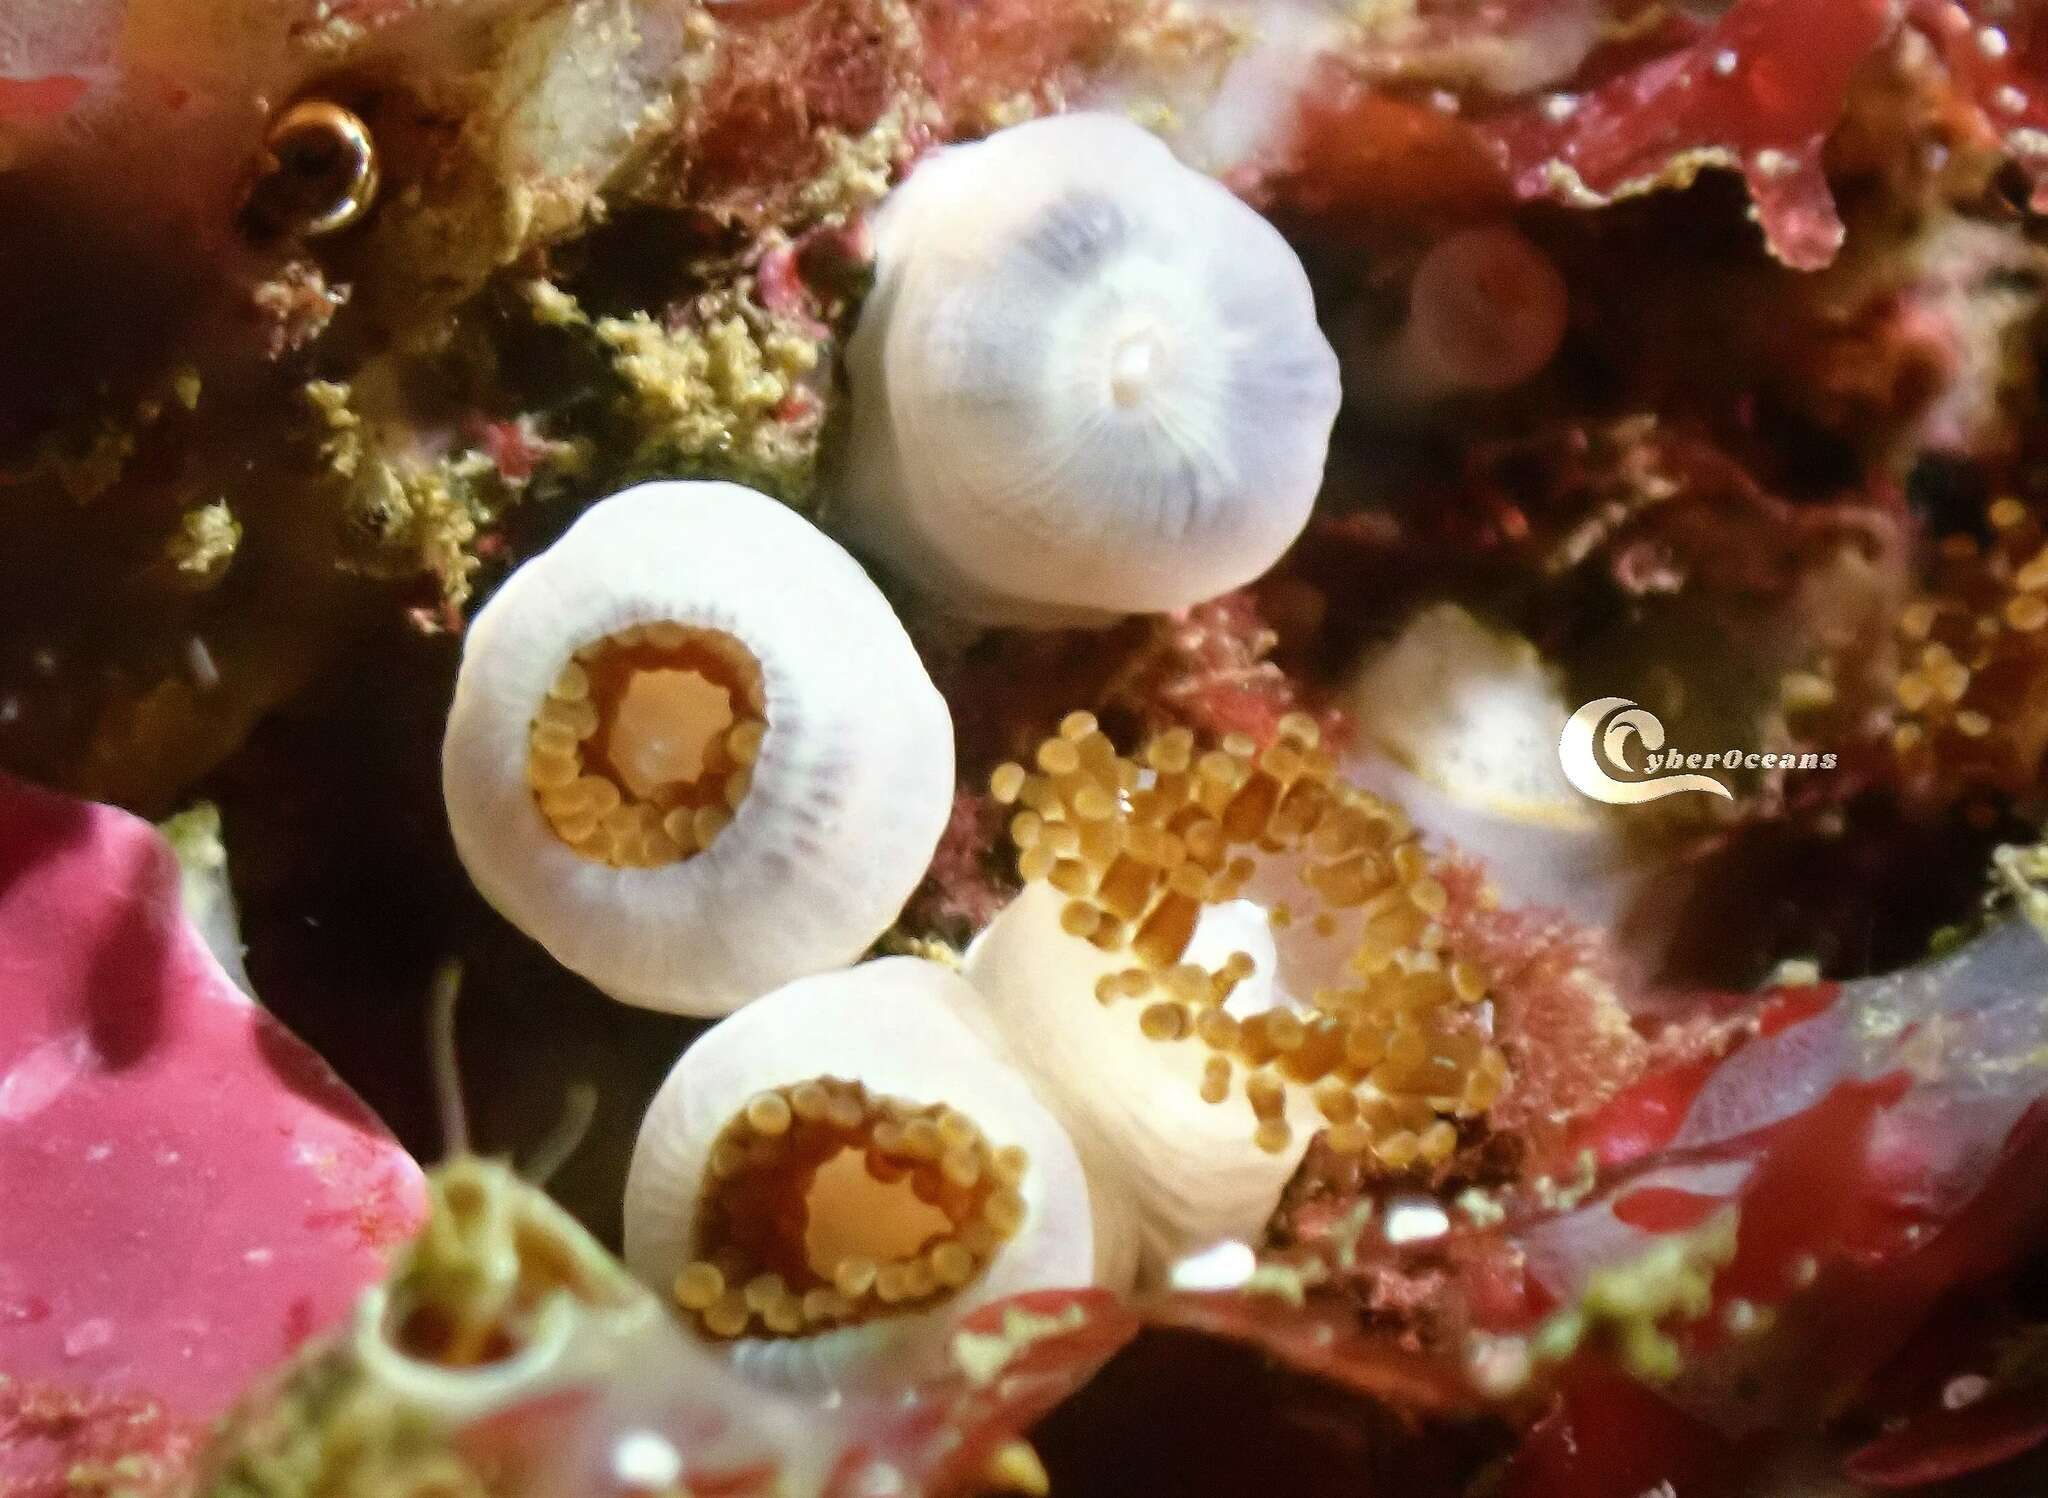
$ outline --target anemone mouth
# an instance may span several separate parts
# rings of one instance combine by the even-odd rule
[[[1264,750],[1242,734],[1199,754],[1192,732],[1175,728],[1152,739],[1138,758],[1122,756],[1088,713],[1075,713],[1037,748],[1034,771],[1012,762],[996,770],[990,787],[998,801],[1018,807],[1010,826],[1021,876],[1066,896],[1059,921],[1064,935],[1130,962],[1098,979],[1094,996],[1104,1004],[1134,1003],[1138,1029],[1150,1041],[1201,1047],[1200,1095],[1214,1105],[1229,1099],[1240,1072],[1259,1148],[1278,1154],[1292,1142],[1288,1097],[1305,1093],[1327,1124],[1331,1147],[1397,1168],[1442,1163],[1459,1144],[1458,1120],[1485,1113],[1506,1083],[1506,1062],[1491,1040],[1487,974],[1455,951],[1442,923],[1451,895],[1398,809],[1340,779],[1312,718],[1291,713]],[[1280,955],[1273,1002],[1247,1005],[1240,989],[1258,968],[1251,954],[1236,950],[1214,965],[1188,960],[1206,911],[1247,897],[1266,911]]]
[[[577,650],[559,671],[529,728],[527,778],[540,810],[558,839],[584,858],[621,868],[652,868],[680,862],[711,846],[736,814],[751,788],[753,768],[767,729],[761,665],[741,641],[722,631],[664,621],[625,629]]]
[[[1111,341],[1107,356],[1107,384],[1111,401],[1118,409],[1131,409],[1144,403],[1172,377],[1173,352],[1169,340],[1161,329],[1147,324],[1126,329]]]
[[[1020,1190],[1029,1162],[1021,1146],[997,1146],[958,1108],[872,1094],[858,1082],[821,1077],[758,1094],[727,1123],[712,1148],[695,1225],[695,1253],[673,1282],[674,1299],[712,1338],[795,1337],[934,1308],[973,1283],[1023,1225],[1027,1207]]]

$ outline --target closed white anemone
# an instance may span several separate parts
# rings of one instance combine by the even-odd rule
[[[1399,802],[1430,835],[1483,862],[1489,879],[1510,903],[1559,910],[1587,927],[1610,933],[1622,953],[1654,972],[1696,877],[1679,864],[1672,828],[1638,815],[1626,816],[1571,787],[1560,766],[1559,743],[1570,711],[1560,674],[1526,639],[1484,623],[1453,602],[1419,608],[1393,639],[1360,662],[1346,701],[1359,734],[1342,767],[1353,781]]]
[[[846,354],[852,411],[841,492],[850,533],[954,613],[994,623],[1054,624],[1181,608],[1241,585],[1265,572],[1300,534],[1319,488],[1340,391],[1337,360],[1319,329],[1307,276],[1279,232],[1215,181],[1180,164],[1159,140],[1120,116],[1080,114],[1036,120],[926,158],[875,216],[876,281]]]
[[[1145,1278],[1159,1279],[1175,1261],[1227,1239],[1256,1241],[1313,1134],[1322,1129],[1332,1150],[1366,1159],[1391,1176],[1432,1170],[1459,1147],[1461,1120],[1485,1113],[1506,1079],[1505,1061],[1492,1041],[1487,975],[1457,952],[1442,921],[1451,896],[1398,809],[1340,780],[1311,720],[1291,715],[1263,750],[1238,735],[1201,754],[1186,729],[1158,735],[1137,758],[1121,756],[1087,713],[1075,713],[1039,748],[1032,771],[1012,763],[995,772],[994,796],[1018,807],[1011,830],[1026,887],[969,949],[966,967],[979,1013],[1038,1080],[1099,1182],[1138,1213]]]
[[[786,981],[853,960],[890,924],[924,872],[950,809],[954,775],[950,716],[889,605],[849,555],[787,507],[737,484],[661,482],[630,489],[591,508],[551,548],[519,569],[479,613],[467,637],[444,746],[444,793],[457,851],[485,898],[565,964],[622,1001],[686,1014],[722,1014]]]
[[[916,1378],[944,1366],[953,1327],[978,1306],[1033,1289],[1085,1286],[1097,1280],[1096,1234],[1084,1172],[1065,1133],[1017,1071],[958,1018],[964,979],[922,958],[888,958],[792,983],[718,1024],[686,1052],[648,1109],[632,1161],[625,1200],[625,1254],[631,1270],[674,1301],[749,1374],[791,1388],[849,1387]]]

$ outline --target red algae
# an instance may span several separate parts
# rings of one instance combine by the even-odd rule
[[[2008,1462],[2048,1441],[2048,1342],[2043,1324],[2025,1308],[2023,1292],[2011,1290],[1950,1305],[1934,1317],[1871,1383],[1858,1412],[1878,1424],[1879,1433],[1849,1453],[1841,1467],[1858,1484],[1880,1489],[1908,1488],[1955,1479]]]
[[[804,186],[830,167],[833,137],[856,138],[874,128],[911,85],[915,75],[914,39],[903,37],[874,0],[820,0],[775,16],[750,15],[731,31],[687,137],[678,143],[672,194],[694,211],[760,231],[797,215]],[[906,159],[913,144],[906,136],[901,153]]]
[[[1970,106],[1974,131],[1994,142],[2026,172],[2032,184],[2033,211],[2048,211],[2048,22],[2037,8],[1983,3],[1958,4],[1951,0],[1910,0],[1908,19],[1934,42],[1962,99]]]
[[[66,113],[89,91],[90,83],[87,79],[60,74],[28,79],[0,77],[0,120],[52,118]]]
[[[1123,13],[1114,0],[978,0],[974,3],[920,6],[918,16],[926,54],[921,79],[933,96],[948,133],[978,133],[992,112],[1026,98],[1046,103],[1089,60],[1114,42]]]
[[[974,1490],[1003,1446],[1034,1424],[1085,1382],[1138,1332],[1144,1317],[1108,1291],[1049,1290],[1028,1293],[982,1308],[964,1320],[955,1341],[958,1371],[920,1386],[910,1398],[853,1408],[854,1422],[825,1498],[851,1498],[867,1490],[877,1469],[902,1474],[920,1491],[943,1493]]]
[[[1661,1491],[1713,1491],[1728,1482],[1734,1463],[1730,1446],[1635,1379],[1606,1368],[1577,1369],[1564,1381],[1551,1408],[1532,1428],[1507,1469],[1502,1489],[1509,1498],[1632,1498]]]
[[[1742,173],[1771,253],[1793,268],[1814,270],[1831,262],[1845,233],[1823,171],[1822,148],[1841,116],[1856,71],[1892,32],[1894,16],[1884,0],[1743,0],[1689,44],[1648,61],[1577,95],[1565,93],[1485,126],[1521,198],[1551,198],[1578,206],[1596,206],[1655,187],[1685,184],[1705,166],[1730,167]]]
[[[1400,89],[1400,69],[1382,78],[1360,63],[1327,61],[1303,100],[1291,149],[1265,185],[1277,204],[1314,222],[1355,231],[1427,218],[1470,219],[1522,199],[1597,209],[1625,196],[1688,184],[1706,167],[1732,169],[1744,178],[1770,253],[1794,269],[1818,269],[1835,259],[1845,235],[1824,170],[1823,150],[1842,117],[1859,71],[1896,31],[1897,17],[1886,0],[1742,0],[1709,27],[1677,18],[1598,47],[1542,96],[1506,102],[1416,99]]]
[[[988,924],[1016,891],[996,852],[1008,819],[1006,811],[976,788],[957,790],[952,811],[937,847],[925,881],[906,908],[904,923],[964,937]]]
[[[2048,1401],[2040,1388],[2021,1388],[1955,1409],[1938,1409],[1857,1449],[1845,1462],[1844,1471],[1854,1482],[1881,1489],[1915,1488],[1962,1477],[2019,1457],[2048,1441]]]
[[[680,1461],[679,1488],[705,1498],[766,1494],[851,1498],[883,1492],[946,1495],[1000,1486],[1003,1472],[1031,1471],[1037,1459],[1017,1438],[1088,1380],[1142,1328],[1146,1313],[1103,1290],[1035,1291],[984,1306],[959,1323],[951,1368],[907,1387],[843,1391],[826,1410],[742,1382],[664,1318],[612,1350],[599,1377],[570,1382],[486,1412],[457,1429],[452,1448],[477,1470],[500,1475],[492,1490],[512,1498],[580,1498],[647,1493],[620,1471],[619,1457],[628,1444],[664,1443]]]
[[[177,861],[150,827],[122,813],[0,780],[0,975],[0,1176],[35,1204],[0,1221],[0,1364],[14,1378],[15,1421],[55,1400],[75,1401],[78,1419],[46,1426],[41,1448],[57,1472],[105,1447],[115,1429],[135,1431],[137,1449],[164,1450],[176,1426],[217,1416],[251,1379],[316,1330],[336,1321],[420,1220],[424,1200],[419,1170],[325,1063],[236,988],[180,911]]]
[[[1445,881],[1453,899],[1445,921],[1459,947],[1490,974],[1497,1003],[1496,1033],[1509,1062],[1510,1084],[1489,1112],[1490,1127],[1522,1138],[1534,1162],[1555,1163],[1567,1121],[1592,1112],[1642,1075],[1651,1053],[1648,1043],[1633,1029],[1623,1003],[1622,964],[1601,935],[1540,912],[1500,908],[1482,896],[1477,871],[1468,865],[1455,868]]]
[[[1280,638],[1267,623],[1256,590],[1245,588],[1156,620],[1150,641],[1127,661],[1112,687],[1111,700],[1135,708],[1154,728],[1181,724],[1215,740],[1240,731],[1262,746],[1274,740],[1281,719],[1302,706],[1299,688],[1270,658]]]
[[[1360,1330],[1355,1319],[1323,1305],[1294,1309],[1271,1293],[1242,1291],[1164,1295],[1146,1306],[1148,1324],[1191,1331],[1252,1346],[1289,1367],[1319,1376],[1352,1392],[1386,1404],[1409,1415],[1468,1413],[1477,1406],[1476,1393],[1456,1362],[1435,1351],[1425,1351],[1379,1329]]]
[[[1358,232],[1412,221],[1416,214],[1472,216],[1512,205],[1513,187],[1494,153],[1468,123],[1429,105],[1387,95],[1335,60],[1325,59],[1304,95],[1289,144],[1268,174],[1261,193],[1282,209],[1328,230]]]

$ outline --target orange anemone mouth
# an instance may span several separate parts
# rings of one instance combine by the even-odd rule
[[[754,764],[767,730],[761,665],[738,639],[721,631],[662,622],[628,628],[578,650],[559,672],[529,729],[528,782],[554,835],[582,856],[617,867],[658,867],[682,861],[709,847],[728,825],[750,791]]]
[[[970,1117],[953,1107],[873,1095],[857,1082],[818,1078],[759,1094],[732,1118],[713,1145],[696,1223],[696,1255],[675,1278],[674,1297],[711,1337],[798,1336],[933,1307],[972,1283],[1023,1224],[1026,1207],[1019,1189],[1029,1161],[1021,1147],[993,1145]]]

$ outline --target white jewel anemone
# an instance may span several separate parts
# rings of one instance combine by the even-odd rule
[[[1440,1165],[1459,1145],[1458,1121],[1487,1109],[1505,1081],[1505,1061],[1492,1043],[1486,975],[1456,953],[1440,921],[1450,896],[1398,809],[1340,780],[1311,720],[1292,715],[1263,752],[1237,735],[1199,756],[1185,729],[1159,735],[1137,760],[1121,756],[1087,713],[1073,714],[1037,751],[1035,772],[1007,764],[993,778],[997,800],[1020,805],[1011,827],[1026,888],[969,949],[966,968],[979,1021],[996,1030],[1067,1124],[1103,1198],[1125,1201],[1138,1218],[1146,1277],[1225,1238],[1256,1241],[1315,1129],[1339,1152],[1369,1157],[1391,1174]]]
[[[927,157],[876,214],[877,279],[846,352],[852,410],[841,494],[849,533],[956,614],[995,623],[1056,624],[1186,607],[1264,573],[1301,532],[1318,491],[1339,396],[1338,362],[1318,327],[1307,276],[1279,233],[1218,183],[1178,163],[1159,140],[1120,116],[1081,114],[1039,119]]]
[[[1065,1132],[1010,1063],[961,1020],[965,980],[948,968],[917,958],[889,958],[792,983],[718,1024],[687,1050],[648,1109],[632,1161],[625,1200],[625,1258],[643,1282],[669,1292],[706,1335],[730,1344],[736,1366],[769,1382],[797,1388],[843,1387],[916,1378],[943,1365],[953,1327],[978,1306],[1033,1289],[1085,1286],[1098,1280],[1097,1234],[1085,1174]]]
[[[950,715],[888,604],[849,555],[786,506],[732,483],[647,483],[594,505],[549,549],[518,570],[479,613],[467,637],[444,746],[444,795],[458,853],[487,900],[558,959],[622,1001],[681,1013],[722,1014],[788,980],[852,961],[890,924],[923,874],[952,805],[953,755]]]
[[[1029,886],[993,923],[971,950],[968,969],[976,1004],[992,1014],[1005,1045],[1028,1066],[1054,1107],[1067,1119],[1100,1198],[1127,1204],[1136,1212],[1142,1271],[1149,1278],[1182,1255],[1230,1237],[1256,1238],[1313,1133],[1314,1109],[1296,1095],[1283,1099],[1288,1141],[1271,1151],[1253,1139],[1258,1123],[1244,1102],[1218,1107],[1203,1092],[1208,1051],[1198,1044],[1169,1045],[1148,1037],[1137,1006],[1101,1003],[1094,990],[1132,965],[1128,954],[1102,950],[1060,929],[1067,897],[1047,884]],[[1256,1014],[1272,1006],[1271,941],[1262,913],[1233,901],[1199,923],[1196,936],[1220,962],[1236,951],[1265,949],[1260,981],[1230,995],[1239,1014]]]
[[[1361,663],[1346,702],[1359,735],[1343,767],[1352,780],[1401,804],[1431,835],[1482,861],[1489,878],[1511,903],[1560,910],[1583,925],[1615,934],[1628,954],[1653,969],[1671,935],[1671,918],[1691,888],[1692,876],[1673,865],[1672,848],[1640,814],[1628,819],[1573,789],[1559,765],[1559,740],[1570,711],[1558,675],[1527,640],[1483,623],[1454,603],[1437,603],[1416,611],[1396,637]]]

